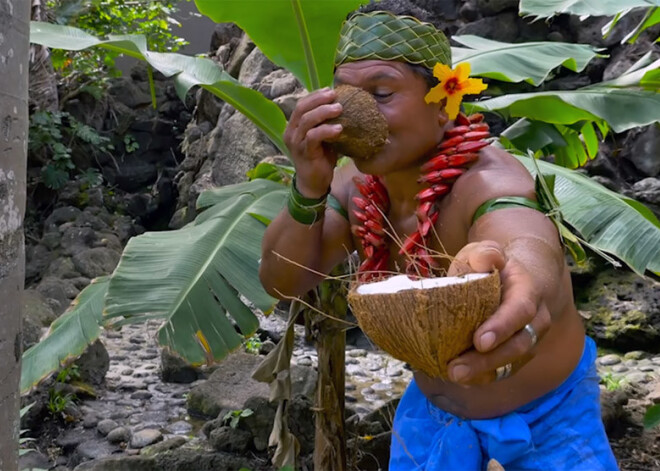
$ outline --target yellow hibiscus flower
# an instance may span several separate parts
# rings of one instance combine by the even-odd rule
[[[445,98],[447,99],[446,110],[450,119],[455,119],[458,115],[463,96],[467,94],[479,94],[488,87],[481,79],[475,79],[469,78],[471,69],[469,63],[459,63],[454,70],[445,64],[437,63],[434,67],[433,74],[441,82],[429,91],[425,97],[426,103],[437,103]]]

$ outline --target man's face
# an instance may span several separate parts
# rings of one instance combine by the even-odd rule
[[[356,165],[361,172],[381,175],[413,166],[419,166],[420,162],[431,152],[442,138],[446,121],[446,117],[441,104],[426,104],[424,98],[428,90],[427,82],[406,63],[393,61],[368,60],[348,63],[338,67],[335,74],[335,85],[346,84],[361,88],[373,95],[381,112],[387,120],[389,132],[388,142],[380,152],[367,161],[356,161]]]

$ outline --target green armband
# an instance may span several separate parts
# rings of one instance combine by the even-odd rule
[[[321,198],[307,198],[300,193],[296,186],[296,178],[294,174],[293,182],[291,186],[287,205],[288,211],[292,218],[298,222],[303,224],[310,225],[322,220],[325,214],[326,204],[329,192]]]
[[[472,222],[474,223],[478,218],[487,213],[496,210],[501,209],[521,207],[525,207],[544,212],[539,203],[526,197],[519,197],[511,196],[509,197],[503,197],[491,199],[482,204],[476,211],[473,217]]]

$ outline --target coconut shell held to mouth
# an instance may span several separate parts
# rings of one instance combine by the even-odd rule
[[[396,276],[381,282],[363,284],[349,291],[348,300],[362,330],[381,348],[397,359],[407,362],[415,370],[421,371],[432,378],[447,378],[447,363],[472,347],[474,331],[498,308],[500,301],[500,279],[498,271],[490,274],[471,274],[466,276],[411,280],[405,275]]]
[[[337,102],[342,104],[343,109],[342,114],[338,117],[327,121],[328,124],[341,124],[343,128],[342,132],[338,138],[329,144],[340,154],[354,158],[365,160],[370,158],[385,145],[388,134],[388,127],[386,119],[379,110],[376,101],[371,94],[359,88],[347,85],[341,85],[335,88],[337,95]]]

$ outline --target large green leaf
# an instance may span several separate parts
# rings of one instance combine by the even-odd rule
[[[267,57],[276,64],[292,72],[308,90],[314,90],[324,86],[331,86],[333,79],[333,63],[342,21],[348,13],[367,1],[363,0],[334,0],[330,1],[308,0],[248,0],[238,1],[194,0],[200,12],[217,22],[233,22],[243,29]]]
[[[520,0],[520,11],[521,15],[530,15],[541,18],[546,18],[554,16],[556,14],[565,13],[582,16],[584,15],[593,16],[612,16],[618,13],[632,8],[643,7],[655,7],[660,6],[660,0],[555,0]]]
[[[608,189],[579,173],[542,161],[537,161],[542,174],[556,174],[554,192],[559,204],[564,220],[575,229],[591,245],[604,252],[614,255],[639,274],[643,274],[647,270],[660,275],[660,223],[650,210],[634,200],[622,196]],[[528,156],[517,156],[532,174],[535,175],[535,165]]]
[[[518,82],[525,81],[534,85],[540,85],[556,67],[563,66],[575,72],[581,72],[592,59],[599,56],[597,49],[589,45],[554,42],[505,43],[470,35],[453,36],[452,39],[468,47],[455,47],[451,48],[454,63],[467,62],[471,64],[471,75],[486,77],[508,82]]]
[[[282,135],[286,126],[286,119],[280,108],[257,91],[243,86],[213,61],[205,58],[191,57],[175,53],[161,53],[146,50],[146,38],[142,35],[130,35],[112,36],[107,40],[101,40],[77,28],[40,22],[32,22],[30,32],[31,42],[49,47],[76,51],[92,47],[100,47],[124,54],[144,61],[167,77],[172,77],[179,97],[183,100],[192,86],[199,85],[230,104],[253,121],[286,156],[289,152],[282,140]]]
[[[200,195],[200,205],[207,208],[194,222],[177,231],[149,233],[130,239],[109,285],[106,306],[106,317],[110,322],[131,323],[154,318],[164,320],[157,336],[160,344],[176,352],[193,364],[220,360],[241,344],[242,336],[252,334],[258,326],[258,321],[244,300],[264,311],[271,310],[275,302],[263,289],[258,279],[258,263],[265,226],[262,220],[271,219],[282,209],[287,191],[283,185],[260,179],[246,183],[224,187]],[[228,316],[234,320],[242,335],[237,334]]]
[[[27,392],[31,388],[35,386],[43,379],[63,366],[70,360],[80,356],[90,344],[94,342],[99,336],[104,300],[109,282],[108,276],[95,279],[81,292],[68,310],[52,323],[46,337],[23,353],[20,386],[21,393]]]
[[[481,111],[496,111],[507,117],[523,117],[554,124],[572,124],[582,121],[606,122],[615,132],[622,132],[638,126],[643,126],[660,121],[660,94],[649,91],[598,86],[594,86],[571,91],[551,91],[534,93],[512,94],[477,102],[465,103],[465,107],[468,112]]]

